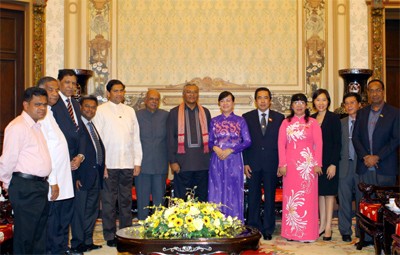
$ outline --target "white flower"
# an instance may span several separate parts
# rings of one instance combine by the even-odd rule
[[[202,230],[203,226],[203,220],[199,218],[196,218],[193,222],[193,224],[197,231],[198,230]]]
[[[288,198],[288,200],[285,210],[286,208],[286,225],[288,225],[291,227],[290,230],[292,233],[294,230],[294,234],[299,237],[303,237],[307,222],[303,220],[306,215],[307,215],[307,211],[305,210],[303,216],[300,216],[297,211],[298,207],[300,207],[304,205],[304,191],[299,191],[294,194],[294,190],[291,190],[292,195]]]
[[[170,215],[174,212],[174,208],[172,207],[168,208],[167,208],[164,213],[164,218],[167,219],[168,219]]]
[[[214,226],[218,228],[219,227],[221,223],[219,219],[215,219],[213,225],[214,223]]]
[[[191,206],[188,214],[191,215],[196,215],[200,214],[200,211],[197,207]]]

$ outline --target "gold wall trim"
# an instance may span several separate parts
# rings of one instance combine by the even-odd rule
[[[378,79],[383,80],[383,61],[384,57],[383,44],[383,19],[384,7],[376,7],[376,9],[373,5],[370,11],[371,13],[371,44],[372,64],[373,74],[372,79]]]
[[[33,4],[33,63],[33,79],[34,85],[44,74],[44,59],[45,51],[44,53],[45,43],[45,32],[44,34],[46,17],[45,16],[45,9],[47,0],[36,0]]]

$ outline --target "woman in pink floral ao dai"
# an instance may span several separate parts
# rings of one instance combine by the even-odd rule
[[[318,227],[318,175],[322,173],[321,167],[322,163],[322,134],[321,129],[315,119],[309,117],[310,113],[307,107],[307,97],[303,94],[294,94],[291,99],[291,114],[283,121],[279,131],[278,143],[279,161],[278,176],[283,176],[283,184],[282,225],[281,236],[289,240],[294,240],[304,242],[312,242],[319,238]]]

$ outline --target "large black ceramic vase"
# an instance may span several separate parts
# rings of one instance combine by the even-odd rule
[[[77,86],[76,91],[74,96],[77,100],[78,99],[82,96],[80,95],[87,95],[87,83],[90,77],[91,78],[93,76],[93,72],[92,70],[82,69],[73,69],[75,72],[78,78],[77,81]]]
[[[349,92],[354,92],[360,94],[362,99],[362,104],[366,104],[368,100],[367,97],[366,88],[368,79],[370,78],[373,73],[373,70],[369,69],[349,68],[351,69],[343,69],[339,70],[339,75],[343,78],[344,82],[344,94],[348,93]]]

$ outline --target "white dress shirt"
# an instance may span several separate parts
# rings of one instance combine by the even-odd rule
[[[59,197],[55,200],[62,200],[74,197],[73,183],[72,178],[71,167],[69,155],[68,145],[64,135],[60,129],[56,121],[53,116],[50,105],[48,107],[47,113],[44,119],[39,121],[41,125],[41,129],[43,133],[46,140],[52,164],[52,171],[49,176],[48,179],[49,184],[52,185],[58,184],[59,188]],[[50,201],[51,195],[51,189],[50,187],[48,197]]]
[[[133,169],[135,165],[141,166],[142,156],[142,148],[140,138],[140,131],[139,126],[135,112],[133,108],[123,104],[116,104],[110,101],[108,101],[98,107],[96,114],[92,121],[95,125],[97,130],[99,133],[105,147],[106,153],[106,167],[110,169]]]

